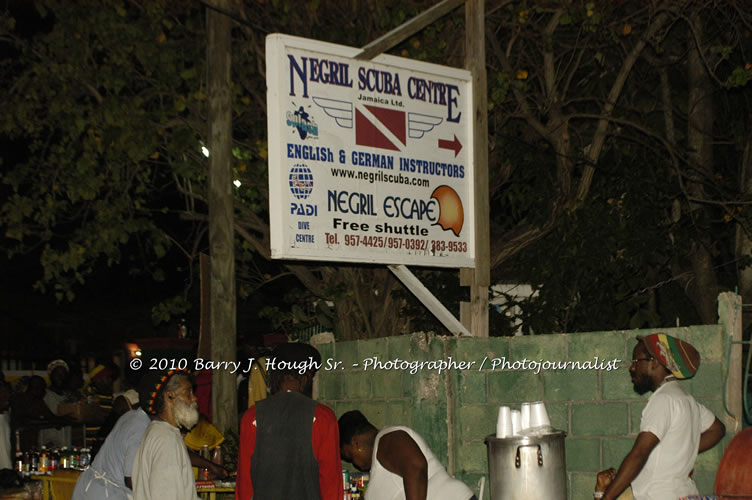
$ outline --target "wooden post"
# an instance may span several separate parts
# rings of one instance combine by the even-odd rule
[[[726,334],[723,338],[723,355],[722,363],[728,362],[728,376],[725,389],[726,393],[724,397],[727,408],[731,415],[725,413],[721,419],[726,426],[727,433],[735,433],[742,430],[744,419],[743,394],[742,345],[742,297],[732,292],[724,292],[718,296],[718,310],[719,322],[722,326]],[[730,349],[730,357],[726,358],[728,349]]]
[[[234,190],[231,163],[232,128],[231,115],[231,18],[208,7],[207,12],[208,42],[207,51],[208,86],[209,172],[209,193],[208,197],[210,258],[210,313],[211,361],[236,361],[236,310],[233,213]],[[214,425],[222,432],[238,430],[235,376],[229,370],[215,370],[212,374],[212,406]],[[212,5],[229,12],[231,4],[229,0],[214,0]]]
[[[461,285],[470,286],[470,319],[461,316],[461,322],[468,326],[474,337],[489,337],[488,318],[488,292],[490,284],[490,248],[488,168],[488,142],[486,65],[485,48],[485,9],[484,0],[466,0],[465,5],[466,26],[465,31],[465,66],[472,74],[474,123],[473,128],[474,145],[473,150],[475,209],[475,269],[461,269],[460,274]],[[461,311],[467,311],[468,307],[461,307]]]
[[[199,341],[196,355],[198,358],[211,359],[211,331],[210,327],[211,323],[210,309],[211,301],[211,287],[210,258],[208,254],[202,252],[200,255],[200,312]]]

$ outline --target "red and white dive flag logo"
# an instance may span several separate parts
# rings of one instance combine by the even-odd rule
[[[398,144],[404,147],[406,143],[406,112],[366,105],[361,109],[357,106],[355,110],[356,145],[399,151],[402,149]]]
[[[313,96],[313,101],[324,110],[325,114],[333,119],[339,127],[349,129],[355,128],[355,141],[357,145],[395,151],[403,151],[407,145],[407,139],[416,140],[423,139],[426,133],[430,132],[443,121],[442,117],[413,112],[408,112],[370,105],[361,104],[355,105],[351,102],[321,97]],[[454,151],[455,158],[462,147],[461,143],[455,136],[453,141],[439,139],[438,148]]]

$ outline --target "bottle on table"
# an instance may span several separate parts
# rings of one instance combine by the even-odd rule
[[[41,474],[45,474],[49,472],[49,458],[47,454],[46,446],[43,446],[39,459],[38,466],[38,472]]]
[[[71,452],[70,459],[70,468],[74,469],[78,469],[79,467],[79,455],[80,451],[78,446],[74,446],[74,447]]]
[[[89,447],[85,447],[81,449],[79,465],[79,468],[84,469],[88,468],[91,462],[91,451]]]
[[[70,468],[70,457],[69,452],[67,446],[63,446],[60,452],[59,465],[61,469],[66,469]]]
[[[59,453],[57,447],[53,447],[50,451],[49,456],[49,465],[48,470],[51,472],[57,470],[59,467]]]
[[[223,465],[223,461],[221,448],[218,446],[213,449],[211,460],[214,464],[221,466]]]
[[[27,478],[30,474],[31,468],[31,456],[29,451],[25,451],[23,454],[23,476]]]
[[[39,472],[39,454],[36,449],[37,448],[33,448],[31,453],[30,460],[30,472],[31,474],[35,474]]]

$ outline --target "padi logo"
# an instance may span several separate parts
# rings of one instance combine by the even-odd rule
[[[293,127],[298,133],[302,141],[308,138],[317,138],[318,134],[318,126],[309,113],[305,111],[304,107],[300,106],[297,110],[290,112],[289,110],[286,114],[286,121],[287,125]]]
[[[289,179],[289,185],[291,192],[295,198],[303,200],[307,199],[310,195],[314,186],[313,174],[306,164],[295,164],[290,170]]]
[[[313,174],[308,165],[302,164],[296,164],[290,169],[289,180],[290,191],[297,200],[305,200],[310,196],[314,186],[314,181]],[[300,216],[318,216],[317,205],[300,202],[290,202],[290,214]]]

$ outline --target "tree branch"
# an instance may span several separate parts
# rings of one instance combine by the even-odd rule
[[[602,116],[593,135],[593,140],[587,156],[588,163],[585,165],[572,208],[575,209],[583,203],[591,185],[596,165],[604,144],[610,117],[618,98],[631,71],[640,54],[646,46],[649,39],[653,38],[669,19],[668,13],[663,11],[673,9],[669,2],[658,9],[660,12],[655,18],[645,33],[635,45],[625,59],[608,95],[607,100],[603,107]]]
[[[550,141],[549,133],[545,126],[539,121],[534,118],[534,115],[524,95],[519,89],[513,88],[513,93],[518,104],[522,110],[524,118],[530,126],[540,134],[544,138]],[[504,71],[513,75],[513,69],[501,47],[493,34],[490,33],[486,38],[490,45],[493,52],[501,64]]]

